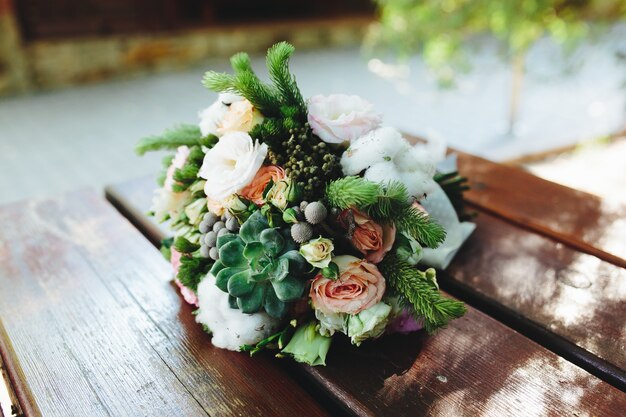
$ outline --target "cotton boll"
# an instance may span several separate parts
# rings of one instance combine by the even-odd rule
[[[410,148],[409,144],[396,129],[389,127],[384,127],[373,131],[359,138],[350,145],[349,149],[343,153],[341,161],[342,168],[345,175],[355,175],[373,165],[379,162],[391,159],[400,152],[404,152]]]
[[[431,177],[435,174],[436,168],[435,161],[424,147],[417,145],[412,147],[405,152],[400,153],[394,158],[394,162],[400,171],[409,172],[419,172]]]
[[[419,172],[399,172],[400,180],[405,186],[409,194],[419,198],[432,192],[436,189],[437,184],[430,175]]]
[[[209,274],[198,286],[198,297],[199,309],[195,321],[206,325],[212,332],[212,342],[215,347],[238,351],[240,346],[246,344],[255,344],[274,333],[279,325],[279,321],[262,312],[251,314],[244,314],[240,310],[230,308],[228,300],[228,294],[220,290],[215,284],[215,277]]]
[[[375,164],[366,170],[364,177],[367,180],[380,183],[385,184],[391,181],[398,181],[403,182],[399,172],[396,167],[394,163],[390,161],[384,161]]]

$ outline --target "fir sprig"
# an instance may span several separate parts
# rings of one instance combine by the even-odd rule
[[[402,212],[397,215],[394,219],[395,224],[398,229],[409,234],[414,238],[422,245],[431,248],[436,248],[446,239],[446,232],[444,228],[436,222],[431,219],[427,214],[412,206],[404,207]]]
[[[181,124],[165,131],[163,134],[142,138],[135,147],[136,154],[142,155],[149,151],[152,151],[164,149],[175,149],[180,146],[184,145],[189,146],[200,144],[202,139],[202,135],[198,126],[186,124]]]
[[[399,230],[408,233],[422,245],[431,248],[436,248],[445,240],[446,234],[445,229],[423,212],[412,206],[410,196],[406,188],[401,182],[393,181],[383,185],[358,177],[344,177],[328,184],[326,188],[326,198],[331,206],[343,209],[354,207],[364,211],[375,220],[384,223],[394,223]]]
[[[424,272],[399,259],[394,254],[388,254],[378,266],[389,286],[400,294],[402,302],[406,304],[415,314],[415,318],[423,321],[425,328],[430,334],[437,329],[445,326],[452,320],[465,315],[466,309],[463,303],[443,296],[435,284],[434,279],[435,270],[431,268]]]
[[[181,264],[177,274],[177,278],[181,284],[191,289],[196,292],[199,284],[202,280],[206,276],[213,265],[213,261],[208,258],[204,258],[197,256],[189,256],[185,255],[181,257]]]
[[[471,219],[474,215],[473,213],[467,211],[464,198],[463,197],[464,192],[470,189],[470,188],[467,178],[460,176],[457,171],[449,173],[439,173],[434,176],[434,180],[437,181],[445,193],[455,209],[460,220],[463,221]]]
[[[373,205],[377,202],[378,197],[381,193],[381,188],[379,184],[356,176],[348,176],[336,180],[329,183],[326,188],[326,198],[331,206],[341,209],[347,209],[353,207],[358,207],[360,208]]]
[[[270,77],[281,96],[284,105],[292,107],[296,110],[296,118],[302,123],[306,123],[307,113],[307,109],[304,100],[298,87],[294,75],[292,75],[289,69],[289,60],[295,49],[292,45],[286,42],[281,42],[274,45],[268,50],[266,58],[266,63]]]

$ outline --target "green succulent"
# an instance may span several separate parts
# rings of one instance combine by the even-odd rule
[[[298,253],[298,246],[289,235],[289,229],[271,228],[268,221],[260,211],[256,211],[242,225],[238,234],[226,234],[218,238],[217,245],[219,252],[219,259],[211,269],[211,274],[216,277],[216,286],[229,294],[231,307],[238,308],[245,313],[251,314],[263,309],[272,317],[281,318],[286,314],[290,303],[302,297],[306,284],[305,273],[307,266],[306,260]]]

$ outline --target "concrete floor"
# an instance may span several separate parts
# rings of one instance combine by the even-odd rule
[[[492,59],[477,60],[477,70],[471,75],[460,77],[458,90],[442,91],[436,89],[433,80],[418,61],[406,66],[390,66],[378,61],[366,61],[357,48],[298,52],[292,65],[304,95],[338,92],[358,94],[373,102],[385,116],[385,122],[411,133],[443,135],[452,146],[499,160],[547,149],[621,129],[625,124],[626,93],[621,85],[624,67],[606,57],[594,56],[594,63],[604,65],[601,78],[596,70],[580,69],[581,77],[598,81],[581,87],[578,79],[567,81],[555,78],[543,82],[535,80],[538,66],[529,65],[531,76],[526,84],[528,91],[538,91],[542,94],[526,94],[521,109],[529,116],[516,136],[494,141],[495,133],[506,117],[506,99],[510,81],[509,69],[499,61]],[[36,196],[49,195],[88,186],[100,188],[107,184],[155,172],[160,166],[161,154],[152,154],[140,158],[133,153],[133,146],[140,137],[157,133],[179,122],[196,123],[198,111],[210,104],[216,96],[201,86],[200,81],[206,69],[227,70],[227,61],[209,61],[200,67],[177,73],[156,75],[145,78],[113,82],[0,100],[0,203]],[[263,69],[263,61],[258,56],[253,63],[260,73]],[[549,88],[538,90],[539,84]]]

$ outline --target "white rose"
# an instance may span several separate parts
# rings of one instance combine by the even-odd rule
[[[211,134],[219,136],[218,128],[228,111],[230,106],[234,103],[244,100],[243,97],[230,93],[223,93],[219,95],[217,100],[210,106],[199,113],[200,122],[199,125],[202,135],[205,136]]]
[[[259,144],[258,140],[253,142],[252,138],[247,133],[241,132],[234,132],[224,135],[217,144],[206,153],[202,166],[199,172],[199,176],[206,179],[205,192],[208,198],[219,202],[223,201],[228,197],[238,192],[252,181],[267,155],[268,149],[267,144]]]
[[[380,114],[373,112],[373,104],[355,95],[333,94],[328,96],[317,95],[310,98],[308,104],[308,121],[314,133],[327,143],[339,144],[357,139],[380,125],[382,118]]]

